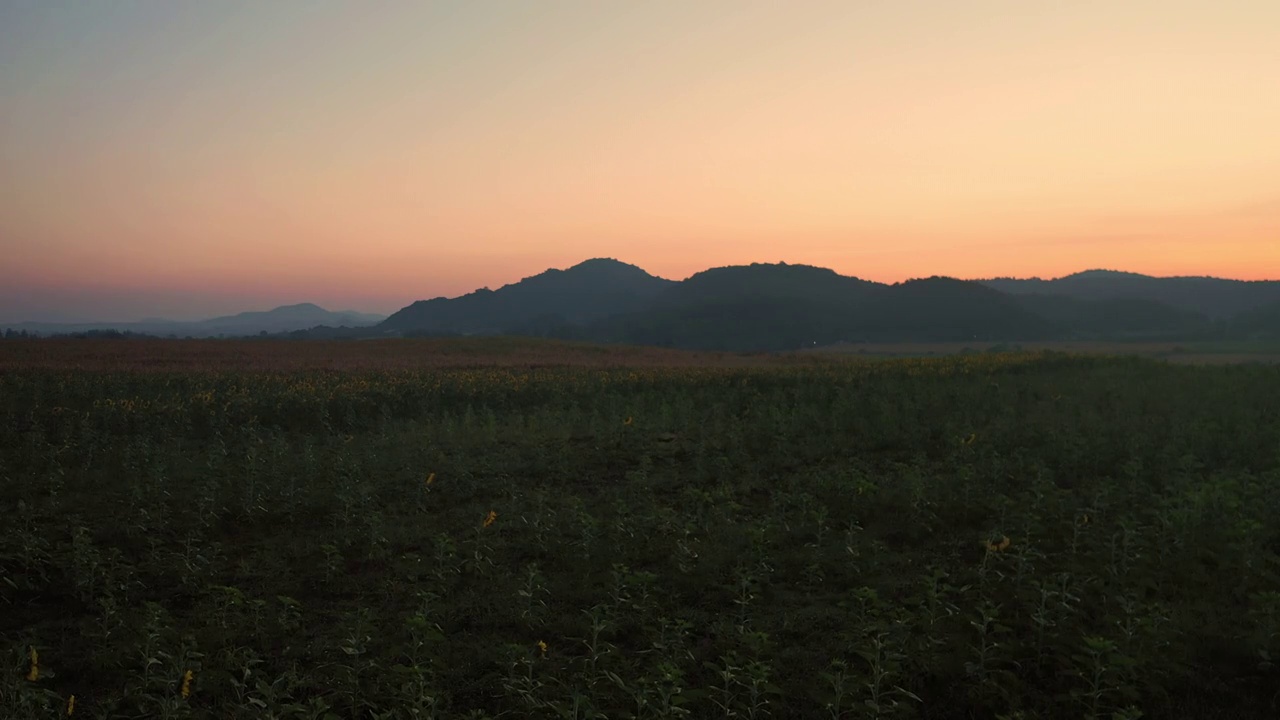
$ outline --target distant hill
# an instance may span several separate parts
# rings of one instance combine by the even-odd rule
[[[3,326],[14,330],[49,335],[113,331],[145,335],[191,337],[228,337],[282,333],[306,329],[322,325],[354,327],[369,327],[380,323],[385,316],[349,311],[332,312],[310,302],[279,307],[266,311],[254,311],[196,321],[179,321],[151,319],[138,322],[64,323],[21,323]]]
[[[1133,297],[1121,297],[1090,300],[1061,295],[1024,294],[1012,296],[1027,310],[1053,324],[1059,330],[1057,339],[1143,340],[1179,339],[1188,340],[1213,334],[1217,327],[1209,317],[1197,312],[1181,309],[1152,300]]]
[[[776,298],[799,299],[820,303],[848,303],[867,297],[883,286],[877,283],[841,275],[829,269],[806,265],[754,263],[746,266],[733,266],[714,268],[697,273],[682,282],[672,284],[659,299],[665,305],[698,304],[740,300],[746,298]]]
[[[322,325],[356,327],[376,325],[384,320],[385,316],[349,311],[329,311],[311,302],[278,307],[268,311],[252,311],[200,321],[194,324],[210,334],[244,334],[285,332]]]
[[[1229,332],[1232,336],[1247,339],[1270,340],[1280,340],[1280,302],[1252,309],[1231,318],[1227,324]]]
[[[752,265],[701,272],[668,291],[651,308],[589,324],[575,335],[581,339],[714,350],[759,351],[782,350],[847,341],[1010,339],[1038,339],[1052,334],[1046,324],[1011,298],[989,288],[959,280],[931,278],[891,286],[839,275],[830,270],[806,266]]]
[[[1094,339],[1163,341],[1280,338],[1280,281],[1250,282],[1204,277],[1161,278],[1108,270],[1091,270],[1051,280],[1004,278],[977,280],[930,277],[890,285],[843,275],[827,268],[780,263],[711,268],[679,282],[657,277],[636,266],[614,259],[596,258],[565,269],[552,269],[493,290],[485,288],[457,297],[416,301],[386,318],[354,312],[335,312],[307,303],[192,322],[151,320],[135,323],[46,324],[24,323],[10,327],[43,335],[75,333],[101,337],[106,333],[183,337],[254,336],[343,339],[396,336],[522,335],[586,341],[728,351],[773,351],[858,342],[985,342]]]
[[[1041,340],[1058,335],[1059,328],[1028,310],[1011,297],[977,283],[942,277],[933,277],[887,286],[863,312],[866,317],[861,336],[850,339],[869,341]]]
[[[714,350],[763,351],[785,349],[824,343],[843,335],[851,313],[878,286],[874,283],[839,275],[829,269],[781,263],[716,268],[700,272],[683,281],[671,284],[647,306],[628,313],[609,316],[567,333],[569,337],[586,340]]]
[[[995,279],[974,282],[936,276],[891,285],[845,276],[826,268],[782,263],[712,268],[678,282],[656,278],[634,265],[598,258],[564,270],[552,270],[493,291],[482,290],[454,299],[439,298],[417,302],[392,315],[377,330],[405,334],[521,334],[591,341],[730,351],[771,351],[847,342],[1025,341],[1063,339],[1193,339],[1266,332],[1269,314],[1233,325],[1225,319],[1280,301],[1280,283],[1249,283],[1209,278],[1160,278],[1110,271],[1089,271],[1055,280]]]
[[[1174,277],[1160,278],[1131,273],[1105,270],[1091,270],[1051,280],[1000,278],[978,281],[1001,292],[1018,295],[1034,294],[1063,296],[1083,300],[1135,299],[1159,303],[1180,310],[1196,313],[1211,319],[1222,320],[1258,307],[1280,302],[1280,281],[1244,281],[1206,277]]]
[[[552,269],[495,290],[481,289],[454,299],[438,298],[415,302],[393,314],[380,324],[380,328],[402,332],[474,334],[497,334],[508,333],[549,334],[563,327],[578,325],[611,315],[633,311],[645,306],[674,283],[654,276],[635,266],[609,259],[592,259],[565,270]]]

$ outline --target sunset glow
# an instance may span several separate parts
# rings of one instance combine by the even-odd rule
[[[1260,0],[1129,0],[1125,2],[1029,3],[1014,0],[634,3],[538,2],[212,2],[102,3],[44,0],[0,7],[0,245],[6,265],[0,320],[197,317],[309,300],[334,309],[390,312],[417,299],[461,294],[596,257],[613,257],[674,280],[716,265],[781,261],[819,265],[862,278],[889,282],[929,275],[1055,277],[1090,268],[1257,279],[1280,279],[1280,3]]]

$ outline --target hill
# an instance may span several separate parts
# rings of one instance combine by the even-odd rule
[[[842,335],[850,313],[877,288],[878,284],[839,275],[828,269],[781,263],[716,268],[700,272],[666,289],[648,306],[629,313],[610,316],[565,334],[580,339],[708,350],[759,351],[787,349],[828,342]]]
[[[1250,310],[1233,317],[1227,324],[1230,334],[1235,337],[1252,340],[1275,340],[1280,339],[1280,301]]]
[[[656,278],[635,267],[610,260],[593,260],[563,271],[553,270],[494,291],[482,290],[452,300],[441,298],[415,303],[393,315],[379,327],[403,333],[529,334],[570,339],[713,350],[753,351],[781,350],[853,340],[968,339],[1032,340],[1050,336],[1056,329],[1009,296],[976,283],[937,277],[892,286],[840,275],[829,269],[785,263],[722,267],[700,272],[679,283]]]
[[[16,331],[50,335],[114,332],[156,336],[203,337],[231,337],[280,333],[303,330],[322,325],[338,327],[371,327],[382,321],[384,316],[348,311],[333,312],[311,303],[304,303],[279,307],[265,311],[253,311],[196,321],[180,321],[153,319],[136,322],[60,323],[21,323],[5,326]]]
[[[975,342],[1087,340],[1130,341],[1251,340],[1280,337],[1280,282],[1251,282],[1205,277],[1160,278],[1110,270],[1091,270],[1051,280],[1004,278],[969,280],[933,276],[894,284],[879,283],[809,265],[768,263],[710,268],[680,281],[664,279],[617,259],[594,258],[565,269],[551,269],[494,290],[483,288],[455,298],[438,297],[414,302],[386,318],[349,311],[333,312],[308,302],[194,322],[151,320],[136,323],[18,324],[12,330],[48,334],[208,337],[266,336],[299,339],[348,339],[504,335],[732,352],[790,350],[843,343]]]
[[[212,335],[221,334],[229,335],[285,332],[322,325],[356,327],[375,325],[384,320],[383,316],[347,311],[332,312],[312,303],[301,303],[259,312],[255,311],[240,313],[235,315],[213,318],[196,323],[199,329]]]
[[[415,302],[388,317],[379,327],[398,332],[476,334],[545,334],[566,326],[578,325],[611,315],[633,311],[643,307],[671,285],[671,281],[656,277],[635,266],[610,259],[592,259],[565,270],[552,269],[495,290],[481,289],[455,299],[439,298]]]
[[[1120,297],[1092,300],[1060,295],[1025,294],[1012,296],[1027,310],[1055,325],[1060,331],[1056,339],[1075,340],[1150,340],[1173,339],[1187,340],[1210,335],[1216,331],[1216,326],[1208,317],[1200,313],[1137,297]]]
[[[405,335],[504,334],[720,351],[773,351],[851,342],[1027,341],[1079,339],[1135,340],[1196,339],[1266,332],[1270,315],[1233,323],[1226,320],[1265,306],[1273,292],[1280,304],[1280,283],[1249,283],[1211,278],[1161,278],[1111,271],[1088,271],[1056,280],[1002,279],[971,281],[935,276],[891,285],[839,274],[827,268],[783,263],[720,267],[702,271],[678,282],[656,278],[636,266],[598,258],[564,270],[550,270],[493,291],[485,289],[454,299],[439,298],[417,302],[392,315],[377,330]]]
[[[667,293],[652,308],[590,324],[576,336],[583,339],[711,350],[760,351],[784,350],[849,341],[1008,339],[1040,339],[1049,333],[1044,322],[1001,293],[970,282],[942,278],[930,278],[890,286],[839,275],[829,270],[804,266],[754,265],[719,269],[695,275]]]
[[[864,341],[951,340],[1029,340],[1045,339],[1058,333],[1058,328],[1021,306],[1014,298],[974,282],[941,277],[931,277],[889,286],[865,309],[861,337],[850,338]]]
[[[1155,277],[1132,273],[1103,270],[1091,270],[1051,280],[1002,278],[978,281],[1001,292],[1018,295],[1034,294],[1063,296],[1083,300],[1137,299],[1157,303],[1217,320],[1225,319],[1261,306],[1280,302],[1280,281],[1245,281],[1207,277]]]

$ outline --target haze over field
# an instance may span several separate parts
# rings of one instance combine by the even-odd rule
[[[709,267],[786,260],[881,283],[938,275],[966,278],[1060,276],[1096,266],[1152,274],[1265,279],[1280,275],[1280,41],[1280,3],[1257,0],[1134,0],[1122,3],[1026,3],[1013,0],[639,3],[339,2],[96,3],[22,0],[0,6],[0,245],[5,267],[0,321],[118,320],[157,316],[186,321],[301,302],[389,315],[415,299],[460,295],[594,257],[624,257],[658,276],[679,280]]]

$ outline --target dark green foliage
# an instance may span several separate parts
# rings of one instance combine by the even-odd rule
[[[1258,340],[1280,340],[1280,301],[1273,304],[1248,311],[1232,319],[1229,324],[1230,336]]]
[[[1085,300],[1063,295],[1026,294],[1017,296],[1018,302],[1029,311],[1052,323],[1061,330],[1061,336],[1068,339],[1109,340],[1192,340],[1217,337],[1218,328],[1209,318],[1199,313],[1175,308],[1156,301],[1133,297],[1108,298],[1095,300]]]
[[[477,370],[338,373],[96,373],[23,370],[0,374],[0,478],[5,522],[0,528],[0,717],[56,717],[71,693],[84,717],[672,717],[1135,718],[1274,718],[1280,710],[1280,367],[1175,367],[1137,360],[982,354],[959,358],[744,370]],[[39,650],[41,677],[28,682],[31,646]],[[186,670],[194,674],[187,699],[180,695]]]

